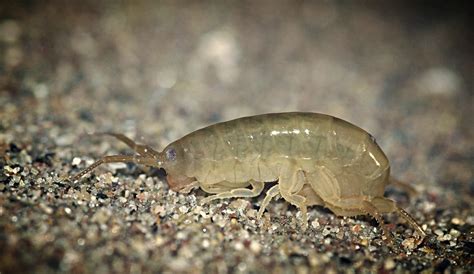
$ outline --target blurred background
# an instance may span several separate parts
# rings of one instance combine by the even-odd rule
[[[459,208],[460,219],[472,216],[474,187],[472,167],[474,163],[473,90],[474,57],[472,11],[465,2],[427,1],[103,1],[11,1],[0,4],[0,143],[3,166],[34,166],[41,172],[60,175],[70,172],[71,159],[76,156],[98,157],[114,151],[114,141],[85,137],[85,133],[97,131],[116,131],[159,149],[185,134],[206,125],[243,116],[270,112],[301,111],[321,112],[339,117],[360,126],[375,136],[391,161],[393,174],[423,191],[445,192],[443,198],[432,202],[435,208]],[[13,145],[27,156],[12,157]],[[12,211],[2,210],[0,216],[5,221]],[[1,203],[7,203],[8,191],[3,191]],[[19,238],[29,238],[12,227]],[[4,189],[9,185],[4,172]],[[11,245],[12,250],[19,251],[19,246]]]

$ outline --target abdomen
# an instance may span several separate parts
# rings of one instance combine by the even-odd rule
[[[345,173],[356,174],[363,176],[372,176],[389,164],[386,157],[367,132],[343,120],[323,114],[293,112],[295,113],[283,113],[267,114],[241,118],[213,125],[194,132],[177,141],[186,149],[187,161],[186,176],[195,177],[199,181],[209,184],[225,181],[232,182],[245,182],[252,180],[268,182],[277,180],[283,165],[292,165],[307,172],[311,172],[319,165],[325,165],[341,176]]]

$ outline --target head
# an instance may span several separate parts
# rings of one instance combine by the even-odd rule
[[[186,153],[186,149],[174,143],[169,145],[160,153],[159,162],[159,166],[165,169],[167,174],[167,179],[169,187],[174,191],[181,192],[188,192],[194,187],[195,183],[195,178],[186,176],[186,168],[187,164]]]

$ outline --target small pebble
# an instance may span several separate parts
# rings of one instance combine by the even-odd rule
[[[112,164],[108,164],[108,166],[110,169],[115,171],[119,169],[126,169],[127,167],[126,163],[110,163]]]
[[[187,238],[187,234],[181,231],[176,234],[176,239],[181,240],[185,240]]]
[[[460,219],[455,217],[456,218],[452,218],[451,221],[451,223],[457,225],[463,225],[464,223],[464,221]]]
[[[436,204],[431,202],[424,202],[423,205],[423,210],[425,213],[429,213],[433,211],[436,207]]]
[[[394,260],[391,258],[387,259],[384,263],[384,268],[388,270],[390,270],[394,269],[396,265]]]
[[[204,239],[202,242],[201,246],[205,249],[207,249],[210,245],[210,241],[208,239]]]
[[[327,226],[323,229],[322,234],[324,237],[330,234],[331,232],[331,228]]]
[[[161,236],[159,235],[155,237],[155,241],[154,241],[157,246],[160,246],[164,244],[165,243],[165,239]]]
[[[361,230],[361,226],[359,224],[355,224],[357,225],[354,225],[351,229],[353,233],[358,234]]]
[[[250,206],[250,202],[246,200],[242,199],[238,199],[233,201],[229,204],[229,207],[235,209],[239,210],[243,210],[248,207]]]
[[[245,216],[249,217],[247,218],[255,219],[257,216],[257,211],[254,209],[250,209],[246,211]]]
[[[81,162],[82,161],[81,158],[77,157],[74,157],[71,164],[74,166],[78,166]]]
[[[41,203],[39,205],[42,210],[47,214],[51,214],[53,213],[53,209],[45,204]]]
[[[17,167],[13,168],[7,165],[8,166],[4,166],[4,169],[6,173],[11,174],[16,174],[21,170],[20,167]]]
[[[311,222],[312,227],[315,228],[319,228],[320,226],[319,222],[316,218],[315,220]]]
[[[244,249],[244,244],[243,246],[242,242],[239,241],[235,243],[234,246],[235,250],[239,251]]]
[[[183,214],[187,213],[189,209],[189,208],[185,206],[182,206],[178,208],[179,212]]]
[[[445,235],[441,235],[437,237],[437,240],[442,242],[446,241],[450,241],[452,238],[453,237],[449,234],[443,234]]]
[[[403,239],[402,245],[407,249],[413,249],[415,246],[415,239],[413,238],[408,238],[404,240]]]
[[[459,231],[455,229],[451,229],[449,233],[450,235],[456,238],[460,236],[461,235],[460,231]]]
[[[260,253],[260,252],[262,248],[262,246],[256,241],[251,241],[250,246],[249,246],[251,251],[256,254]]]
[[[165,212],[165,207],[162,205],[156,205],[152,207],[151,212],[151,213],[156,215],[160,215]]]

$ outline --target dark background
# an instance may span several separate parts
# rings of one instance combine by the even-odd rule
[[[467,1],[327,1],[138,1],[11,1],[0,5],[0,266],[0,271],[72,272],[137,272],[172,271],[228,272],[345,271],[416,271],[472,270],[474,210],[472,198],[474,193],[472,167],[474,163],[472,11]],[[410,199],[400,190],[389,188],[387,194],[414,215],[430,236],[421,247],[413,248],[412,231],[396,216],[385,216],[398,242],[391,249],[382,239],[377,224],[368,217],[340,218],[323,209],[310,209],[310,230],[302,233],[297,222],[297,210],[281,201],[273,202],[263,224],[256,221],[253,214],[262,198],[250,200],[227,200],[200,207],[195,204],[206,194],[198,190],[185,197],[169,191],[160,171],[141,169],[133,165],[111,165],[98,170],[95,175],[73,186],[61,179],[103,155],[128,151],[111,139],[87,136],[88,131],[116,131],[160,149],[170,142],[202,126],[246,115],[285,111],[309,111],[327,113],[355,123],[373,134],[392,162],[392,174],[414,186],[420,194]]]

